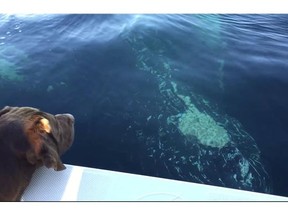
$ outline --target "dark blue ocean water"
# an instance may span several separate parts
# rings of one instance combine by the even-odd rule
[[[195,15],[14,15],[2,15],[0,17],[0,106],[32,106],[51,113],[72,113],[76,120],[75,128],[76,132],[75,141],[72,147],[62,158],[65,163],[126,172],[242,189],[288,196],[288,122],[288,15]]]

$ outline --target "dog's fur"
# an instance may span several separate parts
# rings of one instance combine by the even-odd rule
[[[0,112],[0,201],[19,201],[21,198],[24,191],[29,184],[34,172],[38,167],[43,166],[59,171],[66,169],[60,159],[60,157],[72,144],[74,137],[74,117],[69,114],[64,114],[52,115],[31,107],[11,107],[5,106]]]

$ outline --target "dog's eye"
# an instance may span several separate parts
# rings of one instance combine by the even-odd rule
[[[51,133],[51,127],[48,119],[44,118],[43,117],[40,121],[41,126],[46,133]]]

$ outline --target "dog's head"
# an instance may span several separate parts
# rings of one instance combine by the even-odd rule
[[[60,157],[72,144],[74,137],[74,117],[70,114],[63,114],[53,115],[31,107],[11,107],[5,106],[0,112],[0,124],[3,135],[11,147],[11,149],[18,157],[25,158],[29,163],[38,167],[44,165],[49,168],[59,171],[65,169],[65,167],[61,161]]]

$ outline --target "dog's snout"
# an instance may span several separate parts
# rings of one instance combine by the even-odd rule
[[[58,118],[63,118],[61,119],[65,118],[69,119],[69,122],[70,120],[73,124],[75,120],[75,119],[73,115],[68,113],[64,113],[66,114],[60,114],[54,115]]]
[[[72,120],[73,123],[75,120],[74,116],[72,114],[66,113],[68,114],[64,114],[62,115],[66,116]]]

